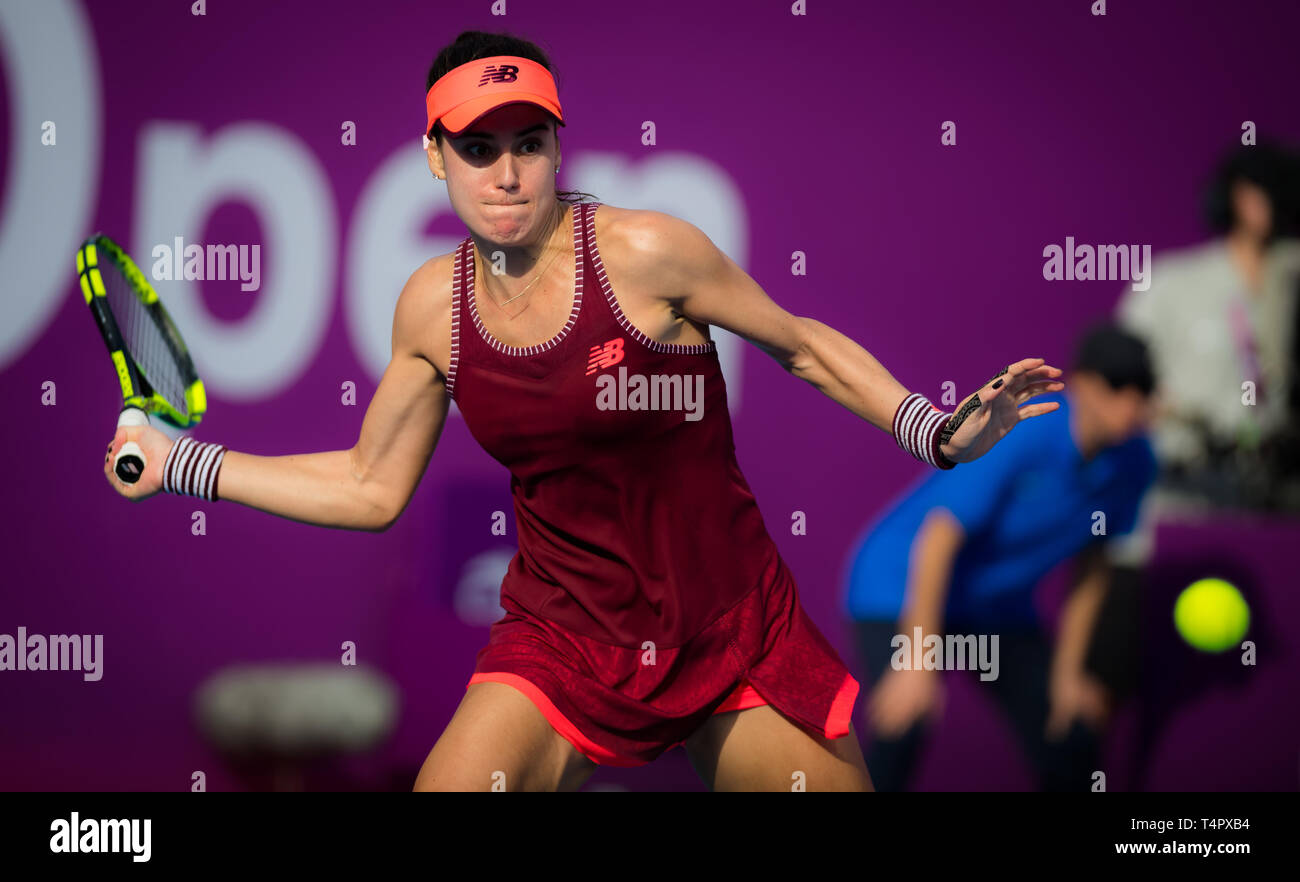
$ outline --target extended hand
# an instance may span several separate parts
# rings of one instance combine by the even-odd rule
[[[1110,715],[1112,699],[1108,689],[1095,678],[1083,672],[1053,676],[1050,685],[1050,710],[1044,729],[1045,736],[1051,740],[1061,740],[1074,720],[1079,719],[1098,732],[1105,724]]]
[[[1048,379],[1062,375],[1062,370],[1045,364],[1043,358],[1028,358],[1005,367],[982,388],[963,402],[942,432],[940,439],[943,454],[952,462],[969,462],[984,454],[1022,420],[1051,412],[1060,407],[1057,401],[1023,407],[1019,406],[1031,398],[1063,389],[1065,383]]]
[[[867,700],[865,710],[869,725],[881,736],[891,739],[898,739],[917,721],[937,715],[941,712],[944,700],[939,672],[930,670],[903,670],[891,669],[882,676]]]

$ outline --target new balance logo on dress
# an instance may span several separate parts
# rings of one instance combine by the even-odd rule
[[[612,366],[622,360],[624,355],[624,338],[616,338],[608,341],[602,346],[595,346],[591,347],[586,375],[590,375],[601,369]]]
[[[617,374],[602,374],[596,378],[596,405],[599,410],[685,410],[685,421],[697,421],[701,419],[704,399],[704,378],[702,374],[680,375],[658,374],[629,374],[626,365],[618,367]],[[624,356],[624,338],[615,338],[601,345],[591,347],[586,375],[620,363]]]

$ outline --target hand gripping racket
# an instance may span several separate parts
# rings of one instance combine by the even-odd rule
[[[150,412],[176,428],[187,429],[199,423],[206,408],[206,395],[183,340],[144,274],[127,254],[108,237],[97,233],[82,244],[75,257],[81,290],[113,361],[124,400],[117,426],[148,425]],[[137,483],[147,465],[144,453],[136,442],[126,442],[113,461],[114,472],[123,483]]]

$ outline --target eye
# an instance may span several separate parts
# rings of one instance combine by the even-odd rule
[[[492,150],[486,142],[476,142],[470,144],[464,148],[466,153],[473,158],[484,158]],[[534,138],[527,141],[522,145],[523,148],[532,147],[538,148],[537,150],[525,151],[525,155],[535,155],[538,151],[543,146],[543,142],[539,139]],[[486,152],[480,153],[472,152],[477,148],[481,148]]]

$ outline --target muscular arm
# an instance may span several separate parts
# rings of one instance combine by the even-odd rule
[[[444,319],[432,298],[438,261],[429,261],[412,275],[397,301],[392,338],[392,358],[367,409],[357,443],[349,450],[267,457],[229,451],[225,457],[219,477],[219,498],[304,523],[336,528],[375,531],[387,529],[403,511],[424,472],[441,433],[449,406],[442,375],[425,356],[428,343],[438,332],[450,336],[449,316]]]
[[[772,356],[787,370],[861,418],[892,435],[894,418],[909,391],[860,345],[819,321],[789,314],[772,301],[753,280],[693,225],[657,211],[638,212],[624,226],[625,253],[639,277],[651,279],[650,289],[678,315],[719,326],[738,334]],[[925,426],[921,434],[904,433],[899,443],[920,459],[933,463],[943,458],[955,463],[977,460],[1022,420],[1053,412],[1062,406],[1058,400],[1025,405],[1027,399],[1064,389],[1060,371],[1040,358],[1025,358],[1007,365],[969,396],[951,417],[930,419],[940,408],[926,409],[924,395],[914,400],[917,409],[909,415],[924,414]]]
[[[642,211],[624,223],[623,250],[638,277],[652,280],[648,287],[679,316],[728,329],[764,350],[786,369],[862,419],[893,435],[893,419],[909,393],[869,352],[839,332],[811,318],[793,316],[775,304],[751,278],[693,225],[660,212]],[[924,396],[917,397],[911,417],[925,414],[922,433],[904,432],[899,445],[931,464],[945,457],[953,463],[973,461],[983,455],[1021,421],[1060,409],[1058,400],[1025,405],[1027,399],[1064,389],[1060,371],[1040,358],[1029,358],[1010,363],[965,399],[954,415],[930,419],[943,411],[926,409]]]

